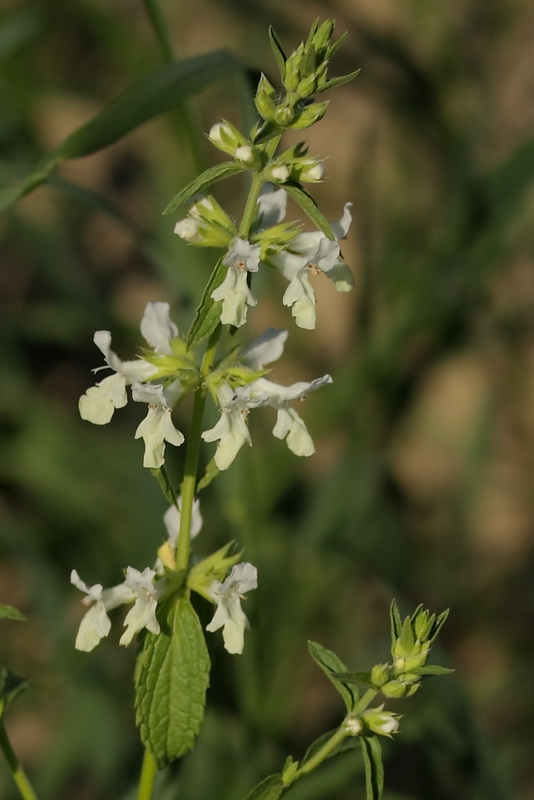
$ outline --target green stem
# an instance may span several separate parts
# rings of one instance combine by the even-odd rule
[[[183,481],[181,485],[181,518],[176,553],[176,567],[177,571],[189,569],[190,537],[192,510],[194,500],[201,441],[202,424],[206,398],[206,389],[202,385],[196,390],[186,453]],[[259,173],[253,177],[239,229],[239,236],[245,238],[249,236],[256,214],[257,202],[264,180]],[[210,336],[200,369],[202,379],[207,376],[213,363],[221,331],[219,324]]]
[[[147,15],[157,38],[163,53],[165,60],[170,63],[174,60],[174,55],[173,48],[170,36],[159,7],[157,0],[144,0],[144,4]]]
[[[310,773],[320,765],[327,758],[331,755],[338,746],[349,734],[343,727],[340,727],[322,747],[293,774],[287,785],[290,785],[303,775]]]
[[[200,386],[195,393],[191,425],[189,432],[184,471],[184,476],[181,486],[181,517],[176,556],[176,570],[187,570],[189,563],[190,537],[192,510],[194,500],[201,441],[203,415],[206,399],[206,390],[204,386]],[[200,369],[203,378],[207,375],[213,363],[220,334],[221,328],[219,324],[210,336]]]
[[[137,798],[137,800],[151,800],[153,793],[155,780],[157,772],[157,764],[152,754],[147,750],[145,750],[142,767]]]
[[[360,699],[352,711],[352,715],[358,715],[364,712],[378,693],[375,689],[369,688],[366,692]]]
[[[12,774],[13,779],[21,795],[24,800],[39,800],[25,773],[19,764],[6,732],[3,720],[0,718],[0,747],[3,752]]]
[[[265,180],[261,174],[254,174],[247,199],[239,229],[239,236],[245,239],[249,236],[257,211],[257,203],[260,192]]]

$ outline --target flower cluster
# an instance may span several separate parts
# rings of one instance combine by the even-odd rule
[[[94,341],[103,354],[108,368],[114,372],[89,389],[79,400],[79,409],[82,419],[102,426],[110,421],[116,409],[124,407],[127,403],[126,387],[130,386],[133,401],[149,404],[146,417],[139,425],[135,433],[135,438],[143,438],[145,444],[144,467],[159,468],[164,462],[165,442],[178,446],[184,442],[184,435],[174,427],[171,417],[172,406],[184,392],[184,387],[178,378],[167,384],[153,381],[158,374],[157,367],[141,356],[133,361],[122,361],[111,349],[111,333],[107,331],[96,331]],[[147,304],[141,323],[141,333],[155,355],[173,356],[173,342],[178,335],[178,329],[169,317],[169,304],[161,302]],[[96,368],[95,372],[107,368],[103,367]]]
[[[328,62],[342,40],[332,41],[334,23],[313,24],[309,38],[287,57],[273,31],[270,38],[284,90],[279,94],[263,75],[254,100],[260,118],[247,135],[223,119],[209,130],[209,141],[230,159],[205,171],[175,197],[165,212],[189,205],[187,214],[175,224],[174,232],[190,245],[220,249],[220,254],[188,334],[182,338],[165,302],[147,303],[140,326],[146,345],[136,359],[124,361],[112,350],[110,331],[98,330],[93,337],[106,362],[94,371],[109,370],[78,400],[81,418],[103,426],[130,400],[148,407],[134,434],[144,442],[143,466],[155,470],[167,498],[174,501],[165,516],[168,538],[158,551],[154,566],[141,572],[128,566],[123,583],[105,590],[101,584],[86,585],[74,569],[70,581],[86,595],[83,602],[89,606],[78,631],[76,648],[91,651],[110,630],[109,611],[123,604],[130,605],[120,643],[126,645],[142,630],[159,634],[158,607],[192,590],[217,606],[207,631],[222,629],[224,645],[231,654],[242,652],[247,619],[240,605],[245,593],[257,587],[257,568],[231,554],[232,544],[199,561],[190,558],[190,539],[199,532],[202,522],[195,495],[217,471],[228,469],[244,444],[252,445],[247,419],[254,408],[269,407],[277,414],[272,431],[297,456],[310,456],[315,448],[306,424],[291,404],[331,382],[330,374],[285,386],[271,379],[269,367],[282,356],[288,332],[271,328],[247,345],[239,344],[222,353],[220,335],[224,325],[239,329],[247,320],[248,310],[258,305],[254,283],[257,272],[274,269],[287,282],[282,299],[300,328],[313,329],[317,323],[314,276],[326,274],[338,292],[347,292],[353,287],[352,275],[343,258],[340,243],[347,235],[351,222],[350,202],[345,205],[339,220],[329,224],[302,185],[320,182],[324,176],[324,160],[311,156],[304,141],[278,151],[283,131],[305,129],[323,117],[328,103],[315,101],[313,95],[351,79],[354,74],[332,79],[328,77]],[[186,439],[171,417],[175,408],[187,393],[194,393],[195,403],[186,463],[197,460],[200,441],[217,444],[203,480],[186,470],[181,490],[187,499],[187,513],[183,517],[181,502],[164,467],[166,445],[180,446]],[[236,223],[209,191],[215,181],[249,171],[252,183],[241,221]],[[305,231],[299,223],[286,220],[288,196],[297,202],[312,222],[315,230]],[[213,426],[201,429],[205,396],[210,395],[220,415]],[[191,519],[190,531],[184,530],[184,519]]]
[[[198,370],[190,358],[186,361],[181,355],[177,327],[169,320],[169,308],[167,303],[149,303],[146,307],[140,329],[153,352],[133,361],[122,361],[110,348],[111,335],[106,330],[95,333],[95,341],[105,355],[107,364],[115,373],[89,389],[79,400],[81,417],[96,424],[108,423],[115,409],[124,406],[127,401],[126,385],[131,385],[132,400],[149,404],[147,414],[136,430],[135,438],[143,437],[145,445],[144,467],[159,468],[164,464],[165,442],[179,446],[185,437],[172,423],[171,410],[192,383],[196,388],[200,379]],[[223,470],[230,466],[244,442],[251,444],[247,421],[249,410],[267,405],[278,412],[273,434],[276,438],[285,439],[290,450],[298,456],[310,456],[314,451],[313,442],[302,419],[290,405],[291,401],[301,399],[332,380],[328,374],[309,382],[298,382],[289,386],[283,386],[268,379],[264,368],[282,355],[287,332],[270,329],[241,351],[239,358],[233,355],[223,360],[202,381],[211,393],[221,412],[218,424],[201,434],[205,442],[218,442],[215,460],[218,469]],[[107,382],[113,382],[113,394]],[[117,387],[121,385],[119,404]],[[165,379],[160,378],[163,371],[166,375]]]
[[[222,237],[221,230],[226,232],[227,249],[222,261],[228,271],[223,281],[211,294],[212,299],[222,302],[220,319],[222,323],[240,327],[247,321],[247,308],[258,304],[250,288],[250,275],[259,271],[261,265],[276,269],[289,283],[281,301],[290,308],[297,324],[300,328],[313,329],[316,323],[316,296],[310,280],[311,275],[324,274],[331,279],[337,291],[348,292],[353,286],[352,275],[342,257],[339,241],[346,237],[351,223],[350,203],[346,203],[342,217],[331,225],[333,238],[328,238],[322,231],[300,232],[296,226],[289,224],[280,226],[286,212],[287,192],[268,183],[258,200],[256,222],[247,240],[238,236],[235,226],[228,217],[223,229],[216,201],[208,197],[198,200],[190,210],[188,216],[176,224],[174,232],[192,244],[215,247],[220,245]],[[198,222],[199,208],[203,210],[202,225]],[[209,213],[203,212],[208,207]]]
[[[87,652],[93,650],[110,631],[112,626],[107,612],[121,605],[133,604],[124,620],[125,630],[120,639],[120,645],[128,646],[136,634],[145,629],[156,635],[160,632],[160,625],[156,615],[158,603],[168,595],[170,588],[168,577],[173,571],[158,558],[154,569],[146,568],[141,572],[134,568],[127,566],[124,582],[105,590],[100,583],[89,586],[81,580],[76,570],[71,571],[71,583],[86,595],[82,603],[89,607],[80,624],[75,643],[76,649]],[[205,629],[212,633],[223,627],[223,639],[226,650],[233,654],[241,653],[243,649],[245,628],[249,625],[241,606],[245,593],[257,588],[257,569],[250,563],[235,563],[236,557],[226,557],[227,547],[210,557],[196,565],[190,587],[217,605],[214,616]],[[175,549],[181,518],[181,497],[175,505],[171,506],[164,515],[164,522],[168,536],[166,544],[171,552]],[[190,532],[191,539],[199,533],[202,523],[198,500],[194,501]],[[228,566],[232,566],[230,573],[222,582],[217,578],[226,574]]]

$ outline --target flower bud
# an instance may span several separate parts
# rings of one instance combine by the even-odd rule
[[[320,103],[313,103],[305,107],[299,111],[295,120],[290,126],[293,129],[301,130],[312,125],[321,119],[326,112],[328,105],[328,100]]]
[[[401,680],[392,680],[381,686],[380,691],[387,697],[397,699],[412,696],[419,687],[419,683],[404,682]]]
[[[318,161],[310,160],[309,164],[304,166],[299,177],[301,181],[308,182],[316,182],[321,181],[324,175],[324,165]]]
[[[399,718],[397,714],[383,711],[383,705],[374,709],[368,711],[362,715],[363,722],[366,728],[377,734],[390,737],[394,733],[398,732],[399,726]]]
[[[295,118],[295,111],[293,107],[289,105],[280,105],[276,110],[274,116],[274,121],[282,127],[288,126],[292,123]]]
[[[307,98],[313,96],[317,89],[317,80],[315,74],[314,74],[301,80],[298,85],[296,92],[300,98]]]
[[[250,164],[254,162],[254,152],[251,146],[247,145],[244,145],[237,148],[234,155],[237,160],[245,164]]]
[[[222,130],[228,127],[223,123],[220,122],[213,125],[210,130],[208,134],[208,138],[215,144],[221,144],[223,141]]]
[[[282,164],[276,165],[271,165],[266,168],[264,172],[264,175],[267,180],[274,183],[283,183],[289,179],[290,173],[288,167]]]
[[[214,210],[214,203],[211,197],[204,196],[199,199],[193,204],[189,210],[189,215],[196,219],[200,219],[204,216],[206,211],[210,212]]]
[[[388,681],[389,677],[389,668],[387,664],[380,664],[375,666],[374,666],[371,672],[371,681],[375,687],[380,687],[384,685]]]
[[[277,110],[276,101],[277,94],[274,88],[265,76],[262,73],[257,89],[255,99],[255,104],[259,114],[264,120],[274,121],[276,110]]]
[[[184,240],[192,244],[198,244],[204,241],[200,231],[200,222],[192,217],[187,217],[177,222],[174,228],[174,232]]]
[[[414,622],[414,631],[417,638],[421,641],[426,641],[430,634],[435,621],[435,614],[429,616],[429,612],[425,610],[417,616]]]
[[[364,727],[362,721],[359,717],[351,715],[346,718],[343,724],[344,729],[349,735],[354,736],[358,736],[362,732]]]
[[[334,20],[327,20],[318,27],[312,40],[314,45],[317,50],[321,50],[326,47],[329,43],[334,30],[335,24]]]

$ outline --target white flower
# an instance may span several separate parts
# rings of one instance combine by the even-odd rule
[[[178,446],[184,442],[184,436],[173,424],[171,416],[172,409],[168,403],[164,388],[160,384],[145,385],[136,382],[132,388],[132,397],[135,401],[149,403],[147,415],[137,428],[134,438],[143,438],[145,445],[145,450],[143,462],[143,466],[149,468],[160,468],[164,462],[165,442]]]
[[[211,633],[222,627],[224,644],[225,648],[229,653],[236,654],[242,653],[244,642],[244,631],[248,624],[248,620],[241,607],[241,601],[244,593],[257,588],[257,569],[249,563],[242,563],[234,566],[224,582],[214,581],[208,591],[212,598],[217,604],[217,608],[211,621],[205,628]]]
[[[297,413],[289,404],[293,400],[302,399],[309,393],[333,381],[328,374],[309,382],[298,382],[287,387],[262,377],[250,383],[233,390],[226,381],[220,384],[216,391],[218,403],[221,410],[221,417],[214,427],[204,432],[201,437],[206,441],[219,441],[214,459],[219,471],[228,468],[235,458],[240,448],[246,443],[252,445],[247,423],[247,417],[250,410],[262,406],[269,406],[277,411],[277,419],[272,433],[276,438],[285,439],[290,451],[299,456],[310,456],[315,449],[309,433],[303,421]],[[281,356],[288,331],[278,331],[270,329],[243,351],[241,361],[252,369],[261,369]]]
[[[260,261],[260,246],[252,244],[246,240],[238,237],[233,240],[223,262],[229,269],[223,282],[211,294],[212,300],[222,300],[221,322],[239,327],[246,322],[247,306],[254,306],[258,303],[253,296],[248,285],[248,273],[258,271]]]
[[[88,653],[95,648],[104,637],[108,635],[111,625],[107,611],[126,602],[130,602],[133,598],[131,591],[123,584],[104,590],[101,584],[96,584],[90,587],[81,580],[76,570],[72,570],[70,578],[72,584],[87,595],[82,602],[90,607],[81,621],[75,642],[75,648]]]
[[[325,273],[333,282],[338,291],[346,292],[352,288],[353,283],[350,271],[340,255],[338,240],[345,237],[349,229],[351,221],[350,203],[346,203],[342,218],[331,225],[337,241],[330,240],[321,231],[298,233],[291,241],[287,250],[282,251],[271,257],[270,261],[286,278],[289,283],[283,298],[284,305],[291,306],[293,315],[298,326],[307,329],[314,329],[316,320],[315,306],[316,302],[315,293],[309,281],[309,274]]]
[[[202,439],[207,442],[219,441],[214,458],[218,470],[226,470],[233,461],[241,447],[246,443],[251,445],[251,440],[246,420],[248,409],[245,403],[240,404],[234,400],[234,393],[230,386],[224,382],[217,389],[217,399],[222,412],[219,420],[214,427],[202,433]]]
[[[122,361],[111,348],[111,333],[107,331],[97,331],[94,335],[94,342],[103,354],[107,365],[116,374],[108,376],[86,391],[79,399],[79,411],[82,419],[100,425],[106,424],[111,420],[115,409],[124,407],[127,402],[126,387],[132,383],[149,380],[156,371],[154,366],[142,358],[129,361]],[[147,303],[141,323],[141,331],[148,344],[152,346],[157,353],[171,354],[170,341],[179,333],[169,317],[169,307],[167,303]],[[99,371],[107,367],[99,367],[94,371]]]
[[[178,329],[174,322],[170,319],[170,311],[169,304],[165,302],[152,302],[147,304],[140,326],[141,333],[149,345],[159,354],[173,355],[171,342],[178,334]]]
[[[126,616],[124,623],[126,629],[120,640],[120,645],[128,645],[136,633],[145,628],[155,634],[159,633],[160,628],[155,615],[158,600],[161,595],[162,582],[155,583],[156,572],[148,567],[141,572],[129,566],[126,571],[126,578],[124,582],[109,589],[104,589],[100,583],[89,587],[81,580],[76,570],[71,571],[71,583],[87,595],[82,602],[91,606],[81,621],[75,643],[75,648],[89,653],[109,633],[111,626],[107,611],[123,604],[135,603]]]
[[[176,505],[171,505],[164,514],[164,522],[168,536],[168,540],[173,548],[176,544],[181,522],[181,517],[182,499],[179,495]],[[195,498],[192,509],[190,532],[191,539],[195,538],[201,530],[203,521],[201,516],[199,500]]]
[[[119,642],[122,645],[127,646],[132,640],[134,635],[144,628],[157,635],[161,630],[156,617],[157,602],[160,596],[160,591],[154,581],[157,572],[147,567],[141,572],[132,567],[128,567],[124,584],[130,591],[136,601],[128,613],[124,621],[125,630]]]
[[[261,406],[269,406],[277,411],[277,419],[272,432],[276,438],[285,439],[289,449],[297,456],[310,456],[316,451],[313,442],[304,422],[294,409],[289,405],[290,401],[303,398],[312,391],[332,382],[331,375],[325,375],[310,382],[298,382],[286,387],[262,377],[250,385],[235,389],[238,402],[244,403],[249,409]]]
[[[257,205],[260,216],[260,224],[262,229],[274,226],[280,223],[285,217],[287,205],[287,192],[282,188],[273,189],[271,185],[266,184],[263,188],[258,199]]]

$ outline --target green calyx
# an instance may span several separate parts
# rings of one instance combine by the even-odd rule
[[[187,587],[210,601],[212,600],[208,590],[214,581],[222,581],[226,576],[231,568],[239,561],[242,556],[242,550],[229,555],[230,551],[235,548],[235,542],[232,541],[227,544],[206,558],[195,564],[189,572],[187,579]]]

